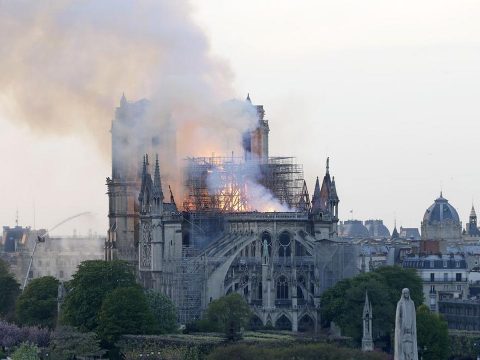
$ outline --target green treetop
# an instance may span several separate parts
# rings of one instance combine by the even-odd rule
[[[136,285],[133,271],[130,265],[123,261],[114,261],[91,260],[85,261],[80,264],[77,272],[73,275],[73,279],[67,283],[67,293],[62,308],[62,319],[64,323],[87,331],[94,331],[98,326],[98,314],[102,306],[103,301],[108,294],[117,288],[134,286]]]
[[[10,321],[14,318],[15,306],[15,302],[17,298],[20,293],[20,286],[13,276],[9,271],[9,267],[4,261],[0,259],[0,317]]]
[[[53,328],[55,326],[57,317],[57,298],[59,281],[51,276],[46,276],[31,280],[17,300],[16,309],[17,321],[23,325],[34,325]]]

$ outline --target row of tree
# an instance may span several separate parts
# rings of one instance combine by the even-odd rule
[[[59,281],[53,277],[47,276],[31,280],[23,292],[4,262],[0,261],[0,318],[22,325],[53,329],[59,325],[69,325],[68,331],[63,330],[59,333],[54,333],[53,339],[57,339],[66,333],[73,342],[80,342],[79,338],[92,335],[101,340],[101,346],[111,347],[122,334],[159,334],[177,331],[177,319],[175,306],[168,298],[158,293],[146,292],[136,283],[133,268],[125,262],[93,260],[82,262],[71,281],[65,283],[66,295],[62,300],[60,318],[58,318],[58,300]],[[15,334],[15,325],[10,324],[11,334]],[[89,335],[80,335],[79,331]],[[77,330],[77,335],[73,335]]]
[[[352,278],[342,280],[323,294],[321,300],[321,314],[323,325],[328,326],[332,321],[340,327],[344,335],[352,337],[359,345],[362,337],[362,312],[365,300],[365,294],[367,290],[373,309],[373,334],[376,345],[386,351],[390,351],[394,335],[396,305],[401,296],[402,288],[409,288],[411,297],[417,308],[417,324],[418,344],[423,353],[423,360],[438,360],[447,359],[449,352],[447,323],[438,315],[430,311],[423,303],[422,280],[413,269],[406,269],[396,266],[387,266],[368,273],[364,273]]]
[[[110,261],[92,260],[82,262],[71,280],[66,284],[67,292],[61,308],[61,323],[70,325],[82,331],[96,332],[104,344],[111,347],[122,334],[158,334],[176,331],[177,327],[175,306],[168,298],[158,293],[146,292],[136,283],[133,268],[124,261]]]

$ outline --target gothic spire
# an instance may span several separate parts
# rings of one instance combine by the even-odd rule
[[[338,197],[336,189],[335,178],[333,175],[332,180],[331,187],[331,191],[330,198],[337,201],[339,200]]]
[[[365,295],[365,302],[363,312],[363,326],[362,347],[362,351],[374,351],[374,346],[372,336],[372,307],[368,297],[368,293],[366,290]]]
[[[368,292],[366,289],[365,296],[365,301],[363,311],[363,318],[366,319],[371,318],[372,316],[372,307],[368,296]]]
[[[149,170],[148,155],[143,155],[143,165],[141,181],[141,188],[138,199],[142,207],[142,212],[148,211],[147,210],[151,200],[151,193],[152,181],[150,173],[149,175]]]
[[[474,208],[474,207],[473,203],[472,206],[470,214],[470,218],[476,217],[474,218],[478,217],[476,216],[476,212]]]
[[[160,173],[158,155],[157,153],[156,158],[155,167],[153,185],[153,196],[157,198],[162,202],[164,198],[162,189]]]
[[[329,174],[329,157],[327,157],[326,164],[326,174]]]
[[[123,107],[127,104],[127,100],[125,94],[126,93],[122,93],[122,96],[120,102],[120,106]]]
[[[171,204],[175,204],[175,201],[173,193],[170,185],[168,185],[170,193],[170,202]]]
[[[396,227],[396,217],[394,220],[394,228],[392,232],[391,239],[392,240],[399,239],[399,235],[398,231]]]
[[[247,93],[247,96],[246,101],[250,102],[251,103],[252,103],[251,99],[249,95],[249,93]]]
[[[322,208],[320,200],[320,188],[319,179],[317,175],[314,192],[312,198],[312,211],[313,213],[317,213],[321,212]]]

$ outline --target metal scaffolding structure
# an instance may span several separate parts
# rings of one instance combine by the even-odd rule
[[[256,196],[249,193],[249,184],[259,184],[283,205],[292,211],[308,212],[310,205],[309,197],[303,174],[303,165],[297,164],[294,157],[271,157],[266,163],[255,161],[245,161],[241,158],[229,157],[215,157],[203,157],[187,158],[185,178],[186,196],[183,205],[185,211],[210,212],[242,212],[259,210],[252,205],[249,196]]]

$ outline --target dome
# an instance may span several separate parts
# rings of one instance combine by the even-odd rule
[[[368,220],[366,221],[365,222],[365,226],[369,232],[371,237],[378,238],[390,238],[390,233],[387,227],[384,225],[382,220]]]
[[[437,222],[441,222],[450,221],[460,223],[460,219],[456,210],[453,206],[449,204],[447,199],[443,198],[442,194],[440,194],[440,197],[436,199],[434,203],[427,209],[424,216],[423,221],[430,224]]]
[[[357,238],[369,238],[370,234],[367,228],[363,225],[362,221],[356,220],[347,220],[341,225],[340,230],[340,234],[342,237]]]

